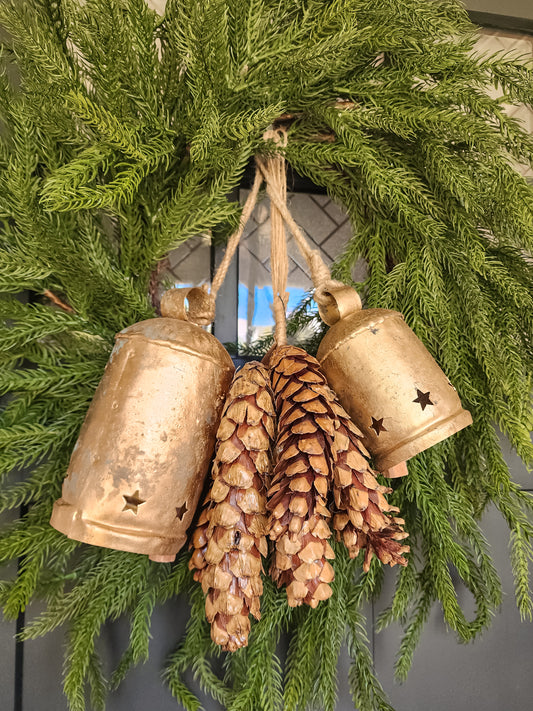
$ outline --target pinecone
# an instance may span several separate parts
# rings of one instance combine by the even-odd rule
[[[212,485],[192,539],[193,554],[189,565],[206,594],[206,616],[211,625],[211,638],[226,651],[233,651],[247,645],[250,628],[249,612],[256,618],[260,619],[260,597],[262,593],[262,557],[267,555],[266,481],[270,465],[270,451],[275,428],[273,399],[267,369],[259,363],[253,362],[245,365],[236,375],[230,388],[217,436],[216,452],[212,472]]]
[[[293,346],[281,346],[273,352],[269,360],[278,416],[278,435],[276,445],[277,460],[272,485],[268,494],[268,507],[271,512],[269,523],[270,538],[276,542],[276,550],[270,570],[273,579],[279,586],[286,584],[289,605],[296,606],[305,603],[315,608],[319,601],[329,598],[332,592],[329,583],[334,579],[334,571],[327,559],[335,558],[333,551],[327,540],[332,534],[327,522],[330,517],[326,504],[329,485],[333,472],[333,441],[335,433],[335,422],[331,404],[334,397],[316,360],[301,349]]]
[[[402,554],[409,551],[409,546],[399,543],[409,535],[403,529],[404,520],[392,514],[400,512],[397,508],[390,505],[383,494],[390,493],[392,489],[379,485],[367,461],[368,453],[360,441],[362,434],[339,404],[334,402],[333,407],[337,416],[334,446],[336,459],[334,475],[334,498],[337,511],[333,520],[338,540],[343,540],[349,551],[350,557],[355,558],[361,549],[365,549],[364,570],[368,571],[373,554],[376,554],[381,562],[393,566],[397,564],[406,565],[407,561]]]

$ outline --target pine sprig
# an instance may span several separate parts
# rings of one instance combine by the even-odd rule
[[[200,586],[194,584],[190,575],[189,578],[188,594],[191,605],[191,614],[187,626],[186,635],[180,647],[170,656],[164,675],[165,680],[176,699],[188,709],[200,708],[200,703],[191,691],[187,688],[182,679],[183,672],[190,666],[194,677],[199,683],[203,691],[207,692],[220,703],[228,706],[232,696],[232,692],[217,675],[213,669],[212,658],[220,655],[220,650],[212,641],[210,635],[210,628],[205,617],[205,604],[203,592]]]
[[[374,663],[366,629],[366,620],[361,609],[361,601],[366,597],[365,584],[361,582],[357,587],[353,587],[347,599],[346,607],[347,643],[351,662],[349,674],[350,689],[354,704],[354,708],[364,711],[394,711],[384,691],[374,672]],[[376,566],[373,560],[369,573],[368,581],[372,582],[373,574]]]
[[[283,631],[287,628],[293,612],[286,603],[286,597],[283,592],[278,590],[269,578],[263,578],[264,591],[261,600],[261,620],[253,625],[248,647],[228,656],[226,661],[227,669],[225,680],[235,689],[235,693],[228,705],[228,711],[245,711],[253,707],[261,711],[280,711],[283,707],[283,676],[281,663],[277,655],[277,648]],[[268,666],[262,663],[264,659],[272,660]]]

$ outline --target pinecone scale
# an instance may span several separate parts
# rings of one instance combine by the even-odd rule
[[[215,458],[212,471],[212,484],[192,539],[192,556],[189,564],[206,595],[206,616],[211,625],[212,640],[226,651],[233,651],[247,645],[250,628],[250,614],[259,620],[262,589],[262,558],[267,555],[266,483],[268,478],[271,458],[270,453],[275,427],[273,399],[267,370],[259,363],[248,363],[236,374],[228,395],[218,431]]]
[[[270,538],[275,542],[276,548],[270,571],[275,583],[286,586],[288,605],[295,606],[305,603],[313,607],[331,595],[331,584],[335,574],[329,561],[335,556],[328,542],[331,532],[328,522],[330,515],[326,504],[333,471],[332,447],[335,429],[331,404],[333,396],[320,370],[318,362],[301,349],[291,346],[281,346],[270,357],[271,376],[277,411],[279,415],[276,454],[277,458],[272,485],[268,493],[269,523]]]
[[[408,565],[403,555],[411,549],[401,542],[409,535],[403,529],[404,520],[394,515],[400,511],[389,504],[385,496],[393,490],[379,484],[366,458],[368,454],[361,441],[361,433],[340,405],[335,404],[337,417],[335,439],[335,457],[336,461],[333,491],[336,510],[333,521],[338,540],[343,540],[352,558],[356,557],[362,548],[366,551],[362,569],[367,573],[374,553],[383,564],[393,565]]]

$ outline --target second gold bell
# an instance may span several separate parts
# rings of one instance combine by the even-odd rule
[[[326,318],[333,312],[333,317],[327,320],[332,326],[321,342],[317,356],[330,385],[336,392],[342,404],[365,436],[365,443],[374,458],[376,468],[383,472],[399,464],[452,435],[473,422],[469,412],[463,409],[456,390],[421,341],[408,326],[399,312],[383,309],[362,309],[360,300],[355,290],[344,287],[337,295],[331,294],[333,306]]]
[[[165,299],[162,304],[163,317],[140,322],[120,332],[103,377],[94,397],[71,458],[61,497],[54,506],[50,524],[71,538],[95,545],[144,554],[157,561],[172,561],[186,539],[186,531],[192,520],[212,454],[216,431],[224,401],[234,370],[230,356],[217,339],[195,324],[171,317],[173,308],[165,307]]]

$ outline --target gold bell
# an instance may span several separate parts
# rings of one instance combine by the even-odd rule
[[[196,290],[172,289],[164,295],[161,306],[163,317],[146,320],[129,327],[117,334],[114,348],[83,425],[72,455],[60,499],[55,502],[50,524],[70,538],[95,545],[149,555],[153,561],[171,562],[186,540],[186,531],[192,520],[209,466],[224,400],[234,372],[232,360],[220,342],[197,325],[186,321],[185,301]]]
[[[399,312],[382,309],[361,309],[361,301],[356,291],[348,287],[340,287],[323,293],[319,309],[321,317],[331,327],[320,344],[317,357],[330,385],[336,392],[343,406],[363,433],[366,445],[374,458],[376,469],[384,472],[443,440],[472,423],[471,414],[462,408],[457,392],[423,344],[408,326]]]

